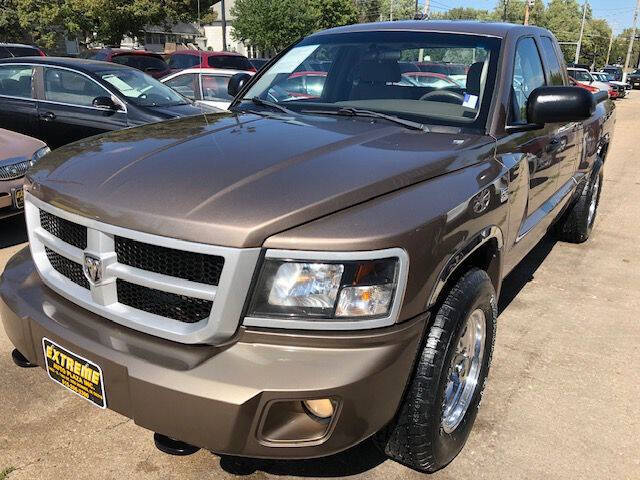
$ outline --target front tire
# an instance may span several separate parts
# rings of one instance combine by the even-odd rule
[[[417,360],[417,364],[398,414],[394,420],[377,437],[377,443],[389,457],[414,469],[425,472],[433,472],[444,467],[456,457],[465,444],[475,420],[491,361],[495,336],[497,315],[496,296],[493,286],[486,272],[478,269],[472,269],[463,275],[450,290],[438,311]]]

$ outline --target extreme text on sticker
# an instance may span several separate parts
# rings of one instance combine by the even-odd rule
[[[50,378],[80,396],[101,408],[106,408],[106,400],[104,392],[104,385],[101,367],[63,348],[46,338],[43,338],[43,349],[45,357],[46,368]]]

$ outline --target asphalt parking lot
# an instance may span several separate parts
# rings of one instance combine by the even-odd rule
[[[605,168],[605,183],[597,225],[590,241],[582,245],[557,244],[551,237],[543,241],[505,281],[493,365],[481,410],[466,448],[452,464],[429,479],[640,479],[640,221],[640,161],[638,154],[640,91],[626,99],[619,101],[616,134]],[[202,451],[190,457],[170,457],[154,449],[151,433],[112,411],[100,411],[50,381],[41,369],[21,370],[14,366],[9,355],[13,348],[0,328],[0,479],[4,470],[11,470],[6,479],[223,479],[234,478],[261,479],[314,478],[411,479],[425,476],[382,458],[368,441],[342,454],[324,459],[290,462],[229,458]],[[26,239],[22,217],[0,222],[0,272],[11,255],[23,247]]]

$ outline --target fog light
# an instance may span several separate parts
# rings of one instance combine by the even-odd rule
[[[302,402],[304,407],[307,411],[309,413],[314,416],[324,420],[332,417],[334,413],[334,407],[332,402],[328,399],[318,399],[316,400],[306,400]]]

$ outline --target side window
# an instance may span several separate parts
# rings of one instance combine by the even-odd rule
[[[194,82],[197,76],[196,74],[183,74],[175,77],[164,82],[168,86],[172,88],[184,96],[193,100],[195,100],[195,93]]]
[[[81,74],[66,70],[53,68],[46,68],[44,76],[44,91],[46,100],[73,105],[89,107],[93,105],[93,100],[98,97],[111,96],[108,92],[93,81]]]
[[[213,101],[230,101],[234,99],[229,95],[227,90],[230,77],[226,76],[205,75],[201,75],[203,99]]]
[[[526,112],[528,98],[532,91],[541,86],[545,86],[544,72],[538,50],[533,38],[524,38],[519,40],[516,49],[514,72],[512,83],[512,108],[511,123],[527,123]]]
[[[24,66],[4,65],[0,67],[0,95],[24,98],[32,98],[32,80],[33,68],[29,66]]]
[[[564,79],[562,73],[562,68],[552,40],[548,37],[543,36],[541,39],[542,47],[546,62],[550,70],[550,85],[564,85]]]

